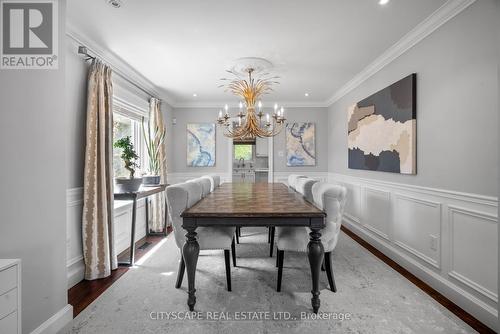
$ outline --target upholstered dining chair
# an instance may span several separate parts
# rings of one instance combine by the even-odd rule
[[[296,186],[296,183],[299,178],[306,178],[308,177],[304,175],[294,174],[290,174],[288,177],[288,186],[293,189],[295,190]]]
[[[185,182],[190,183],[195,182],[200,184],[202,187],[202,198],[203,198],[208,195],[211,191],[211,186],[212,182],[210,179],[210,178],[205,177],[201,177],[199,178],[191,179]]]
[[[214,175],[205,175],[200,178],[205,178],[209,180],[210,182],[210,192],[213,192],[216,188],[220,186],[220,176]]]
[[[305,176],[300,176],[291,181],[294,185],[294,189],[302,195],[309,202],[313,203],[312,188],[313,185],[319,181]],[[276,227],[270,227],[269,233],[270,233],[269,237],[270,243],[270,257],[274,256],[273,255],[275,235]],[[276,262],[278,266],[278,256]]]
[[[325,268],[330,287],[333,292],[337,292],[332,267],[332,253],[336,246],[340,232],[341,223],[346,200],[347,191],[344,186],[333,184],[326,182],[316,182],[312,187],[312,196],[314,204],[319,208],[325,211],[326,215],[326,226],[321,232],[321,240],[324,248],[325,256]],[[307,252],[307,247],[309,240],[309,228],[305,227],[281,227],[276,230],[277,240],[278,273],[277,284],[277,292],[281,291],[281,286],[284,257],[284,251]]]
[[[180,251],[180,260],[177,278],[175,287],[179,289],[182,283],[185,270],[185,263],[182,254],[182,250],[185,240],[186,231],[182,228],[182,219],[181,215],[183,211],[192,206],[202,199],[203,191],[203,183],[200,179],[199,181],[187,182],[166,187],[166,193],[168,209],[168,213],[172,222],[173,229],[176,244]],[[226,274],[227,286],[227,290],[231,292],[230,257],[232,251],[233,262],[233,266],[236,266],[236,260],[234,240],[235,227],[198,227],[196,231],[200,250],[224,250]]]

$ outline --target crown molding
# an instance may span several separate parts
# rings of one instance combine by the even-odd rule
[[[110,65],[115,73],[135,83],[150,95],[153,97],[157,97],[171,106],[175,104],[173,99],[162,89],[160,89],[148,79],[113,52],[106,48],[89,39],[74,26],[71,23],[67,22],[66,29],[66,36],[81,45],[86,46],[89,51],[104,62]]]
[[[449,0],[440,7],[388,49],[338,90],[337,90],[333,96],[323,104],[330,106],[337,101],[356,88],[369,78],[375,74],[435,31],[444,24],[475,2],[477,0]]]
[[[182,108],[223,108],[224,105],[227,104],[231,105],[231,101],[227,100],[225,101],[213,101],[209,102],[199,101],[193,101],[179,102],[172,105],[173,108],[181,109]],[[329,106],[325,102],[311,101],[277,101],[278,105],[282,105],[286,108],[299,108],[303,107],[316,108],[325,108]],[[236,102],[234,102],[234,107],[236,108]]]

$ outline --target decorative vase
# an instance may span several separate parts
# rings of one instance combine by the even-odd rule
[[[121,193],[125,193],[134,192],[138,191],[142,183],[142,178],[135,178],[131,179],[127,178],[115,178],[115,192]]]
[[[162,178],[158,175],[144,175],[143,178],[142,184],[146,186],[151,186],[160,184],[160,178]]]

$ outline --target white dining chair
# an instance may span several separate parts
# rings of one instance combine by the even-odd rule
[[[296,186],[297,179],[302,178],[306,178],[308,177],[304,175],[294,174],[290,174],[288,177],[288,186],[293,189],[295,190]]]
[[[213,192],[216,188],[220,186],[220,177],[216,175],[205,175],[200,178],[205,178],[209,180],[210,182],[210,192]]]
[[[179,289],[182,283],[185,269],[185,265],[182,253],[182,249],[186,239],[185,236],[186,232],[182,225],[182,220],[181,213],[192,206],[202,199],[203,191],[203,182],[200,180],[170,186],[166,188],[166,193],[168,209],[168,213],[172,222],[175,240],[180,252],[180,260],[178,273],[175,287]],[[236,266],[236,259],[234,239],[235,227],[198,227],[196,231],[200,250],[224,250],[226,272],[227,288],[231,292],[230,257],[230,253],[232,253],[233,261],[233,266]]]
[[[202,196],[203,198],[208,195],[211,191],[211,187],[212,181],[208,178],[204,177],[200,177],[200,178],[191,179],[185,182],[189,183],[196,182],[196,183],[200,183],[202,187]]]
[[[313,203],[312,188],[313,185],[319,181],[305,176],[299,176],[292,181],[294,184],[295,190],[301,194],[307,201]],[[270,242],[270,257],[274,256],[273,255],[275,235],[276,231],[276,227],[270,227],[270,234],[269,238]],[[277,258],[276,263],[278,267],[278,256]]]
[[[327,223],[321,232],[321,241],[323,245],[325,254],[324,262],[330,288],[335,293],[336,289],[332,266],[332,253],[336,246],[340,232],[341,223],[346,201],[347,190],[344,186],[333,184],[326,182],[316,182],[311,189],[314,204],[319,208],[325,211],[326,215],[325,222]],[[276,230],[277,242],[278,280],[277,278],[277,292],[281,291],[281,286],[284,257],[284,251],[307,252],[307,246],[309,242],[309,235],[310,229],[306,227],[281,227]]]
[[[312,203],[314,203],[313,195],[312,192],[312,188],[314,184],[318,182],[319,181],[308,177],[302,177],[304,178],[299,178],[296,180],[295,187],[296,191],[300,193],[306,200]]]

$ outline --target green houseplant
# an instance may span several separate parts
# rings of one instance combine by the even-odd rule
[[[154,185],[160,183],[161,175],[161,167],[165,160],[165,156],[161,154],[162,145],[165,139],[166,131],[164,126],[161,127],[157,126],[152,126],[149,119],[146,121],[144,117],[142,117],[142,128],[146,147],[149,159],[149,175],[143,176],[143,184],[148,185]]]
[[[130,136],[126,136],[116,141],[113,146],[122,150],[122,151],[120,156],[124,163],[124,167],[129,171],[129,178],[115,178],[115,184],[118,192],[133,192],[138,190],[142,182],[142,178],[138,178],[134,177],[135,171],[139,166],[138,162],[139,157],[136,153]]]

